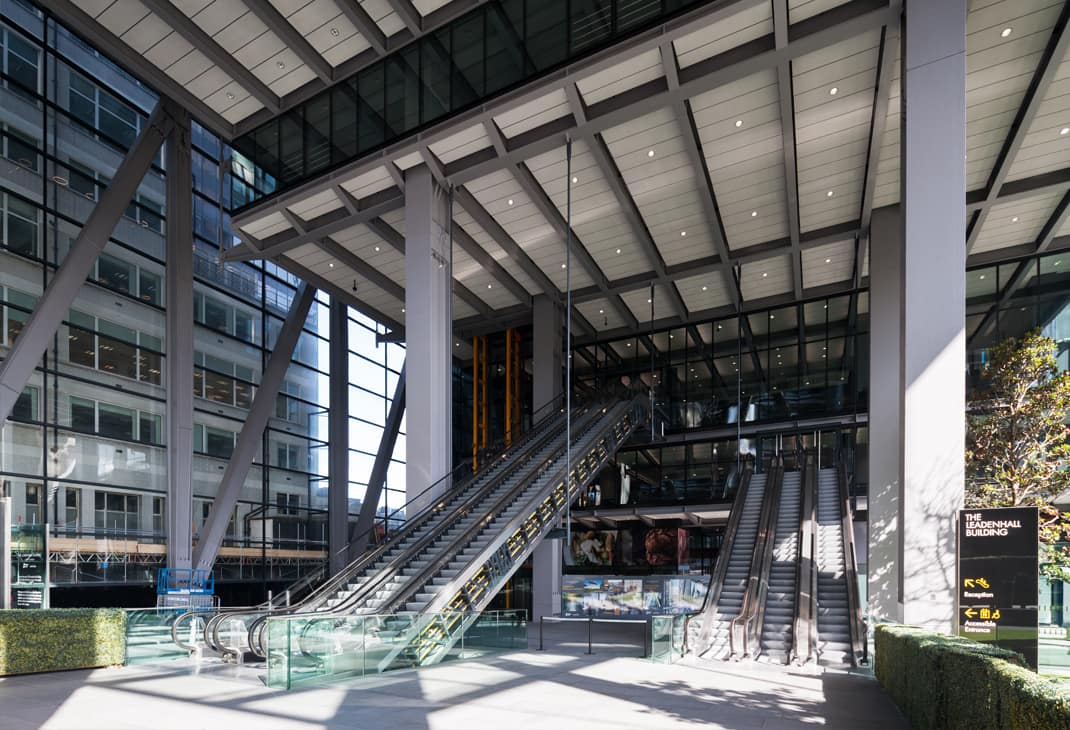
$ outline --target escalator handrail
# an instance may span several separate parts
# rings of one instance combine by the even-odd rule
[[[450,544],[418,574],[407,581],[405,587],[397,592],[381,609],[383,613],[394,613],[397,606],[407,602],[413,591],[425,585],[453,559],[516,499],[537,480],[543,477],[549,469],[534,469],[506,494],[501,496],[489,509],[485,510],[485,517],[471,525],[463,534],[452,540]],[[608,428],[616,425],[615,419],[601,429],[597,429],[597,416],[572,430],[575,434],[578,430],[580,442],[576,447],[593,441]],[[484,550],[488,550],[508,538],[512,533],[510,526],[517,520],[527,516],[522,510]],[[463,570],[438,592],[439,596],[446,594],[450,586],[466,576],[467,571]],[[555,469],[564,469],[564,464],[560,463]],[[556,461],[564,462],[559,457]],[[605,412],[609,412],[608,405]]]
[[[813,645],[810,639],[810,624],[814,619],[811,609],[810,594],[811,575],[815,569],[812,537],[814,529],[815,481],[813,458],[808,453],[803,460],[803,480],[799,511],[797,554],[795,581],[795,594],[791,649],[789,655],[789,661],[808,661],[812,655]],[[800,650],[800,644],[805,636],[807,646],[804,657]]]
[[[761,602],[760,599],[763,580],[768,581],[768,568],[771,561],[771,547],[775,530],[775,524],[779,511],[779,501],[783,478],[783,461],[781,456],[772,461],[764,490],[759,523],[750,565],[747,583],[739,613],[730,621],[729,634],[730,657],[735,655],[737,651],[735,636],[738,628],[742,630],[741,649],[742,657],[750,656],[750,638],[751,628]]]
[[[818,646],[818,601],[819,573],[817,561],[818,551],[818,529],[817,506],[819,496],[817,466],[816,459],[812,458],[813,482],[814,496],[810,518],[812,527],[810,537],[812,558],[810,576],[810,586],[811,590],[810,601],[809,648],[807,660],[812,658],[816,661],[820,659],[820,650]]]
[[[744,466],[723,539],[702,610],[694,615],[704,617],[696,649],[697,655],[705,652],[708,647],[709,637],[712,630],[712,618],[715,614],[724,583],[732,550],[748,494],[754,467],[748,462]],[[693,616],[685,625],[685,638],[688,633],[688,629]]]
[[[545,494],[535,494],[518,512],[479,553],[471,559],[468,566],[439,590],[434,599],[429,603],[424,612],[432,613],[441,612],[441,608],[436,609],[436,604],[451,600],[461,586],[517,531],[546,498]],[[622,408],[620,404],[608,404],[605,409],[607,416],[620,409],[616,416],[608,419],[602,428],[593,427],[593,433],[584,435],[583,440],[574,446],[580,454],[603,438],[612,438],[613,431],[630,412],[632,416],[629,431],[635,431],[642,419],[637,416],[642,411],[639,402],[640,396]],[[565,464],[561,463],[555,470],[546,485],[552,489],[554,484],[567,478],[567,499],[571,501],[580,493],[573,495],[571,489],[573,482],[578,484],[579,480],[565,474]],[[499,513],[508,506],[508,502],[504,502]],[[621,440],[621,444],[628,438],[626,433]],[[546,475],[545,471],[535,477],[540,478]],[[591,479],[596,476],[598,472],[592,472]],[[517,492],[518,496],[522,494],[522,490]]]
[[[451,520],[445,519],[397,556],[372,579],[368,581],[346,598],[344,603],[325,611],[309,611],[309,601],[285,610],[265,612],[253,620],[248,629],[248,642],[250,650],[262,657],[262,627],[266,619],[274,616],[313,613],[333,614],[351,606],[376,590],[434,541],[448,528]],[[476,491],[463,498],[459,504],[449,506],[459,495],[452,495],[448,500],[445,496],[433,507],[436,513],[449,509],[449,513],[459,513],[465,510],[472,510],[505,479],[509,478],[518,469],[525,467],[534,455],[557,436],[557,429],[550,428],[541,432],[541,438],[527,440],[522,453],[513,461],[507,463],[502,471],[494,476]],[[394,539],[356,561],[341,576],[344,580],[335,580],[335,593],[342,582],[350,580],[380,557],[387,550],[412,533],[407,530],[395,535]],[[582,424],[593,410],[588,405],[576,408]],[[421,518],[421,525],[427,520]]]
[[[844,553],[845,576],[848,602],[848,616],[851,645],[851,665],[856,666],[862,650],[862,615],[858,584],[856,554],[854,538],[853,517],[849,492],[846,460],[841,452],[837,465],[837,478],[841,516],[842,541]]]

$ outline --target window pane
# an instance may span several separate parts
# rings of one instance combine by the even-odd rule
[[[115,438],[134,439],[134,411],[128,409],[101,403],[98,407],[99,415],[99,435]]]

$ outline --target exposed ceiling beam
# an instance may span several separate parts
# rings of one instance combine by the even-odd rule
[[[316,243],[322,249],[345,266],[361,276],[396,299],[404,306],[405,300],[405,291],[403,287],[336,241],[328,237],[325,237]]]
[[[271,258],[307,243],[313,243],[324,237],[331,236],[341,231],[363,223],[404,206],[404,196],[394,187],[369,196],[356,204],[344,193],[342,200],[346,204],[342,207],[306,222],[307,228],[303,233],[297,229],[274,235],[260,242],[263,248],[259,250],[248,244],[231,248],[223,253],[223,259],[229,261],[242,261]],[[287,208],[283,207],[277,211],[285,217],[292,215]],[[251,235],[249,240],[256,240]],[[234,227],[235,233],[240,229]]]
[[[900,32],[899,21],[888,23],[882,32],[874,94],[874,100],[871,121],[859,224],[860,232],[855,249],[854,273],[856,282],[860,281],[866,247],[869,242],[869,229],[872,216],[873,203],[881,149],[887,120]]]
[[[491,255],[470,236],[461,226],[453,222],[453,241],[470,257],[474,260],[500,284],[506,288],[521,304],[531,305],[531,294]]]
[[[687,318],[687,308],[674,282],[667,281],[665,262],[658,249],[608,147],[600,134],[582,138],[616,199],[636,239],[639,243],[651,268],[664,282],[663,287],[667,292],[671,303],[677,314],[683,318]],[[569,83],[566,88],[570,106],[577,123],[581,124],[586,121],[586,108],[576,85]]]
[[[245,90],[252,95],[270,112],[276,113],[280,112],[281,101],[275,93],[243,64],[221,46],[187,15],[176,7],[168,0],[143,0],[144,5]]]
[[[241,0],[257,18],[287,46],[325,84],[331,84],[334,80],[332,67],[324,58],[308,41],[302,33],[283,16],[270,0]]]
[[[47,9],[62,22],[88,41],[91,45],[136,77],[143,79],[148,85],[187,109],[205,126],[223,138],[229,140],[234,136],[234,126],[218,113],[155,65],[146,63],[143,55],[132,48],[104,27],[70,0],[48,0]]]
[[[1013,122],[1009,133],[1005,139],[985,189],[985,205],[976,212],[967,232],[966,250],[968,256],[974,247],[992,205],[999,195],[1012,165],[1035,117],[1045,94],[1056,74],[1070,46],[1070,30],[1067,23],[1070,18],[1070,3],[1065,3]]]
[[[336,0],[337,4],[345,16],[354,26],[380,57],[388,52],[388,42],[385,34],[363,7],[358,0]]]
[[[800,240],[800,219],[798,190],[797,153],[792,71],[790,59],[784,59],[778,63],[776,68],[784,169],[788,224],[791,243],[791,260],[793,289],[796,297],[801,297],[803,285]],[[789,43],[789,16],[787,0],[773,0],[773,11],[775,46],[779,50],[785,50]]]
[[[456,187],[564,145],[566,133],[576,137],[598,133],[658,109],[734,82],[765,69],[775,68],[781,60],[798,58],[864,32],[882,27],[892,16],[887,3],[880,0],[854,0],[790,26],[791,43],[785,49],[776,49],[772,34],[680,70],[679,87],[670,90],[663,78],[644,84],[591,107],[588,122],[577,130],[570,116],[539,127],[511,142],[505,156],[488,148],[446,165],[446,172]],[[319,177],[272,196],[271,200],[249,206],[235,214],[237,224],[263,215],[261,208],[283,201],[303,199],[340,181],[349,180],[382,164],[419,152],[421,148],[444,140],[473,125],[491,123],[496,115],[612,66],[738,12],[741,7],[759,6],[763,0],[739,0],[725,3],[709,3],[607,50],[532,82],[516,92],[506,94],[417,132],[379,151],[364,156]]]
[[[415,7],[411,0],[385,0],[390,8],[397,14],[411,34],[415,37],[420,35],[422,31],[422,23],[423,19],[420,13]]]

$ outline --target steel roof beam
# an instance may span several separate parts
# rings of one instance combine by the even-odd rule
[[[411,0],[385,0],[388,5],[402,21],[413,37],[417,37],[421,35],[422,31],[423,19],[421,14],[415,7]]]
[[[1005,139],[985,189],[985,201],[973,217],[967,232],[966,252],[968,256],[974,247],[989,212],[998,198],[1011,167],[1035,117],[1045,94],[1056,75],[1070,45],[1070,30],[1067,23],[1070,18],[1070,4],[1065,3],[1014,120],[1009,133]]]
[[[800,239],[800,219],[798,190],[797,153],[793,89],[793,80],[790,58],[778,63],[776,69],[778,88],[778,100],[781,124],[783,161],[785,174],[787,211],[791,249],[793,287],[796,297],[801,297],[803,287]],[[789,41],[789,17],[787,0],[773,0],[773,9],[775,48],[781,51],[787,48]]]
[[[358,0],[335,0],[345,16],[368,42],[379,56],[385,55],[388,51],[388,40],[385,34],[363,7]]]
[[[320,53],[312,46],[301,32],[283,16],[269,0],[241,0],[247,8],[292,50],[305,65],[309,67],[324,84],[331,84],[334,80],[333,69]]]
[[[453,241],[470,257],[474,260],[503,286],[522,304],[530,306],[532,297],[530,293],[491,255],[481,246],[459,225],[454,220],[453,225]]]

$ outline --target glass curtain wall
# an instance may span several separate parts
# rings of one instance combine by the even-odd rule
[[[12,496],[16,522],[53,525],[53,580],[59,584],[147,582],[162,564],[162,550],[140,546],[166,542],[166,226],[166,176],[161,149],[0,435],[0,476],[3,492]],[[0,0],[0,300],[3,304],[0,354],[13,342],[159,99],[153,92],[35,6],[20,0]],[[229,222],[229,147],[194,121],[192,132],[194,263],[194,506],[191,530],[201,529],[300,280],[271,263],[219,263],[219,249],[236,244]],[[217,577],[226,580],[287,580],[323,563],[326,548],[329,297],[320,291],[305,323],[270,420],[227,529]],[[351,325],[373,333],[371,339],[351,336],[351,382],[383,404],[354,447],[373,453],[404,354],[400,347],[377,345],[373,332],[382,327],[353,312]],[[404,439],[389,474],[389,485],[404,490]],[[354,366],[353,358],[378,365],[374,373]],[[355,474],[352,497],[362,498],[361,477]],[[372,411],[351,410],[362,419]]]

